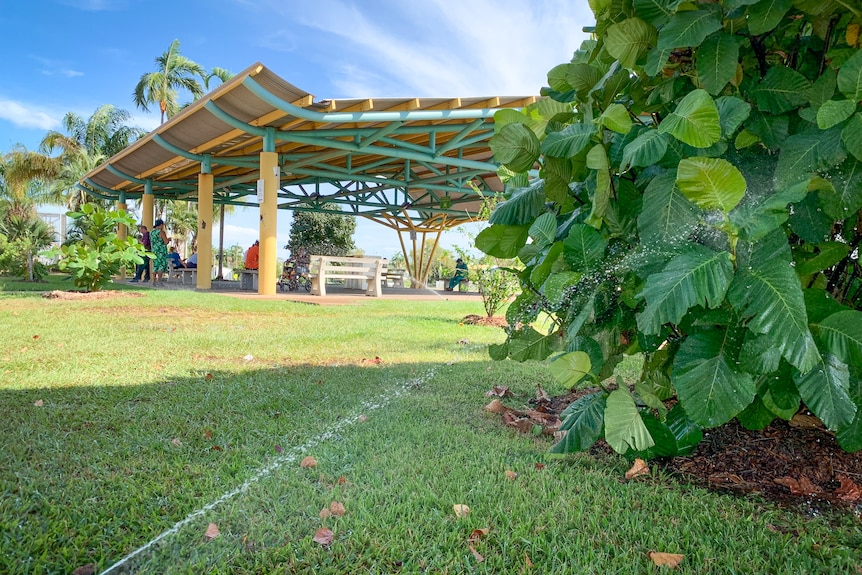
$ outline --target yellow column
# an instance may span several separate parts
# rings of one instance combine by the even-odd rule
[[[198,180],[198,219],[197,250],[198,258],[197,289],[208,290],[212,288],[212,230],[213,208],[213,175],[209,173],[200,173]]]
[[[263,295],[274,295],[276,291],[277,245],[277,194],[279,182],[278,154],[274,152],[260,152],[260,172],[264,185],[264,195],[263,200],[260,204],[260,242],[259,251],[258,294]]]
[[[117,228],[117,236],[119,239],[124,241],[128,235],[128,231],[127,226],[123,224],[119,224]],[[116,210],[126,210],[128,205],[124,202],[116,202]],[[126,275],[125,267],[120,269],[120,277],[124,279]]]
[[[142,206],[141,223],[146,226],[148,231],[152,231],[154,220],[154,195],[151,193],[146,193],[143,195]]]

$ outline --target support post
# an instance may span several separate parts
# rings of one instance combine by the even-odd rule
[[[128,235],[128,227],[124,224],[119,224],[117,228],[117,238],[124,242]],[[116,204],[116,210],[127,210],[126,198],[124,193],[121,193]],[[125,279],[126,275],[125,267],[120,268],[120,275],[121,279]]]
[[[197,290],[210,290],[212,286],[212,229],[213,207],[213,175],[209,173],[202,173],[205,169],[202,164],[202,171],[198,178],[198,221],[197,244]]]
[[[260,233],[258,287],[258,295],[274,295],[276,291],[277,245],[277,196],[280,179],[280,168],[278,162],[278,155],[274,150],[274,129],[264,140],[264,150],[260,154],[260,176],[263,181],[263,199],[260,203]]]

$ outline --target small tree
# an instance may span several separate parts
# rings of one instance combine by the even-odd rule
[[[318,212],[295,211],[293,215],[293,220],[290,233],[289,242],[285,247],[293,253],[300,247],[305,247],[309,254],[339,256],[344,256],[350,253],[355,247],[353,236],[356,226],[355,220],[351,216]]]
[[[824,422],[845,450],[862,450],[862,273],[857,256],[862,237],[862,34],[862,8],[848,0],[703,0],[692,2],[661,0],[589,0],[596,17],[595,35],[571,59],[548,72],[547,98],[521,111],[498,111],[491,145],[511,196],[492,213],[489,227],[477,236],[477,247],[496,257],[518,257],[526,267],[520,276],[521,293],[509,308],[510,338],[491,350],[493,357],[542,360],[554,356],[549,368],[562,384],[599,387],[567,409],[562,429],[567,432],[555,452],[586,450],[601,436],[618,452],[670,456],[691,452],[704,430],[736,419],[748,429],[761,429],[777,418],[790,420],[803,404]],[[644,370],[634,385],[610,379],[623,354],[644,354]],[[540,312],[555,322],[545,332],[532,325]],[[541,179],[526,180],[537,169]]]
[[[51,245],[54,240],[54,230],[34,213],[28,212],[23,214],[10,212],[0,219],[0,231],[8,241],[0,251],[0,268],[15,275],[20,275],[32,281],[37,281],[46,275],[47,271],[42,263],[38,261],[37,255],[42,250]]]
[[[67,216],[75,219],[82,232],[81,240],[44,253],[50,257],[59,257],[58,266],[60,270],[69,272],[76,287],[83,288],[87,291],[99,291],[111,282],[113,277],[118,274],[123,267],[136,265],[142,263],[144,254],[149,256],[135,236],[131,235],[121,240],[116,233],[117,226],[122,224],[131,230],[135,225],[135,220],[124,210],[107,211],[92,204],[83,204],[80,212],[68,212]]]

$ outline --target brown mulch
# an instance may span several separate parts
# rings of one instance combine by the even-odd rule
[[[144,297],[145,294],[138,292],[130,292],[109,290],[105,291],[89,292],[53,290],[55,291],[44,292],[41,296],[48,299],[69,300],[84,300],[107,299],[121,297]]]
[[[508,323],[505,317],[491,316],[493,317],[474,315],[465,316],[461,321],[462,324],[475,325],[497,327],[506,327]]]
[[[734,420],[721,427],[704,431],[704,438],[692,455],[683,457],[654,459],[650,464],[661,468],[680,479],[710,490],[742,495],[755,494],[780,506],[840,508],[862,513],[862,453],[846,453],[838,445],[832,432],[828,431],[818,419],[803,409],[791,421],[777,420],[762,431],[748,431]],[[519,430],[536,434],[540,425],[545,435],[552,435],[559,424],[559,415],[570,403],[592,389],[550,398],[540,388],[523,411],[502,406],[499,399],[511,395],[505,387],[496,386],[485,394],[492,400],[485,409],[501,415],[504,423]],[[595,455],[613,452],[601,439],[591,450]]]

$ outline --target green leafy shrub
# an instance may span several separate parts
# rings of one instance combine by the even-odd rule
[[[80,212],[68,212],[67,216],[75,219],[81,233],[80,240],[44,253],[50,257],[59,257],[58,268],[70,273],[75,286],[90,291],[99,291],[113,281],[113,276],[119,274],[122,268],[142,263],[146,251],[134,235],[130,235],[123,239],[119,238],[116,231],[118,225],[124,225],[129,229],[134,229],[135,220],[124,210],[108,211],[92,204],[82,204]]]
[[[700,440],[703,428],[718,427],[736,417],[748,429],[762,429],[776,418],[791,419],[802,404],[823,421],[846,451],[862,449],[862,282],[857,250],[862,239],[862,54],[859,29],[862,17],[858,4],[839,0],[728,0],[709,2],[589,0],[596,17],[594,39],[584,42],[571,61],[550,70],[544,99],[520,111],[498,112],[492,145],[509,198],[494,210],[488,227],[477,236],[476,247],[496,257],[518,257],[525,267],[520,276],[521,292],[508,309],[509,339],[489,351],[495,359],[546,360],[561,383],[600,387],[567,409],[562,429],[567,432],[553,451],[583,451],[602,436],[617,452],[650,456],[687,454]],[[643,353],[644,370],[633,386],[611,378],[623,354]],[[541,313],[551,317],[554,325],[541,331],[533,325]],[[528,182],[527,173],[536,168],[540,177]]]

